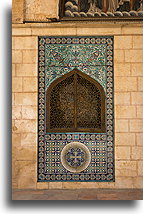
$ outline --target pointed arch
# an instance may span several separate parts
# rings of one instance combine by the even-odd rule
[[[49,132],[92,132],[101,133],[105,132],[106,128],[105,119],[105,93],[103,88],[98,82],[82,72],[77,69],[75,69],[68,73],[57,79],[51,84],[47,90],[46,95],[46,131]]]

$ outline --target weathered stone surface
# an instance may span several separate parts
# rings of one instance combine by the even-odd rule
[[[138,36],[133,36],[133,49],[141,49],[142,51],[143,43],[143,39],[142,35]]]
[[[16,93],[15,96],[15,105],[32,105],[36,106],[37,104],[37,93]]]
[[[23,23],[24,15],[24,0],[13,0],[12,3],[12,23]]]
[[[34,191],[34,190],[25,191],[19,190],[14,190],[12,194],[12,200],[143,200],[143,191],[141,190],[135,189],[131,189],[131,188],[127,190],[124,189],[116,190],[96,189],[92,190],[94,189],[70,190],[43,190],[45,191],[38,190]]]
[[[128,78],[122,77],[115,77],[115,92],[122,92],[133,91],[137,91],[137,78],[135,77],[126,77]]]
[[[114,99],[115,105],[122,105],[122,106],[126,105],[130,105],[131,101],[130,103],[131,99],[130,92],[115,92],[114,96],[115,100]]]
[[[22,78],[18,77],[13,77],[12,82],[12,91],[15,92],[22,92]]]
[[[142,63],[132,63],[131,66],[131,75],[134,76],[143,76],[143,71],[142,67],[143,67]]]
[[[143,158],[143,147],[139,146],[134,146],[132,147],[131,158],[133,160],[142,160]]]
[[[131,103],[134,105],[143,105],[143,92],[131,92]]]
[[[12,63],[22,63],[22,51],[17,50],[13,50],[12,53]]]
[[[16,64],[16,69],[15,67],[16,71],[16,76],[27,77],[33,77],[38,75],[38,73],[37,69],[38,71],[37,64]]]
[[[132,45],[133,41],[132,43],[133,37],[131,36],[115,36],[114,39],[114,48],[117,49],[132,49]]]
[[[16,49],[20,50],[27,49],[25,50],[32,49],[37,49],[37,43],[38,43],[37,39],[38,41],[37,37],[33,37],[29,36],[30,37],[13,37],[13,49],[17,50]]]
[[[125,62],[143,62],[142,51],[143,50],[125,50]]]
[[[50,182],[49,185],[49,189],[62,189],[63,184],[61,183],[63,182]]]
[[[130,147],[128,146],[118,146],[116,147],[115,148],[115,156],[117,160],[129,160],[130,159],[131,151]]]
[[[129,63],[115,63],[114,70],[115,76],[126,76],[124,77],[129,76],[130,76],[131,70],[131,64]]]
[[[143,119],[138,119],[134,120],[130,120],[130,125],[129,123],[130,127],[130,132],[143,132]]]
[[[36,171],[36,162],[32,161],[16,161],[15,169],[16,171],[16,176],[19,190],[20,189],[36,189],[36,176],[37,178]]]
[[[37,92],[38,90],[38,78],[34,77],[24,77],[22,82],[23,84],[23,92]]]
[[[37,119],[38,115],[38,111],[36,106],[22,106],[22,119]]]
[[[15,130],[13,130],[17,133],[33,133],[37,132],[37,120],[15,120]]]
[[[134,106],[116,106],[115,109],[115,118],[119,118],[123,119],[130,118],[136,118],[136,107]]]
[[[37,63],[38,56],[37,55],[37,51],[35,50],[23,50],[22,53],[22,57],[23,55],[22,60],[23,58],[23,63],[27,64],[30,63],[30,64]]]
[[[116,119],[115,122],[115,132],[119,133],[120,132],[128,132],[129,131],[129,127],[128,120],[118,119]]]
[[[121,145],[119,146],[123,145],[121,146],[128,146],[126,145],[130,146],[135,145],[135,141],[136,137],[135,139],[135,133],[116,133],[115,136],[115,144],[116,146]]]
[[[130,177],[130,176],[132,177],[137,176],[137,165],[136,161],[116,161],[115,164],[116,175],[117,177],[124,176]]]

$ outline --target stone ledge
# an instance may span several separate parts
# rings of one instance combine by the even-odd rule
[[[12,200],[143,200],[143,189],[117,189],[119,190],[99,189],[84,189],[76,190],[72,189],[74,190],[13,190],[12,193]]]

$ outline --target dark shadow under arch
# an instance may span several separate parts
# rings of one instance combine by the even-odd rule
[[[46,95],[46,132],[85,132],[102,133],[106,131],[105,114],[105,93],[103,87],[95,80],[77,69],[75,69],[68,73],[57,79],[51,84],[47,90]]]

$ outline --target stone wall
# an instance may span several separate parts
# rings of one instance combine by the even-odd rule
[[[12,91],[13,103],[13,188],[24,189],[63,188],[67,189],[72,188],[143,188],[143,100],[143,83],[142,60],[142,26],[139,24],[130,24],[126,25],[112,24],[108,25],[102,24],[67,24],[40,24],[25,24],[13,25],[13,42],[12,59],[13,63],[12,67],[13,83]],[[75,36],[88,35],[114,35],[115,48],[114,53],[115,83],[115,173],[116,179],[115,183],[91,183],[66,182],[60,183],[37,183],[37,99],[37,77],[38,67],[37,63],[38,53],[38,35],[71,35]]]
[[[13,0],[13,18],[12,16],[13,23],[21,23],[24,21],[34,22],[37,21],[45,21],[49,20],[46,18],[54,18],[58,17],[58,12],[59,8],[58,6],[59,0]]]
[[[22,24],[24,19],[31,20],[33,16],[38,17],[40,13],[44,16],[56,14],[57,8],[57,0],[52,1],[46,0],[13,0],[12,53],[12,83],[13,127],[12,126],[13,134],[12,150],[13,164],[13,189],[59,189],[90,188],[143,188],[143,90],[142,51],[142,25],[138,23],[132,24],[126,23],[120,24],[116,23],[112,24],[81,23],[48,23],[33,23]],[[114,36],[114,43],[115,47],[114,54],[115,90],[115,175],[116,183],[90,182],[85,182],[81,183],[77,182],[37,183],[37,106],[38,66],[37,62],[38,56],[38,36],[45,36],[55,35],[58,36],[65,36],[69,35],[75,36],[110,35]],[[45,3],[45,8],[42,8],[41,1]],[[28,5],[24,11],[25,3]],[[48,2],[54,2],[49,5]],[[55,3],[56,7],[51,5]],[[47,12],[46,5],[49,9]],[[54,7],[53,10],[49,8]]]

